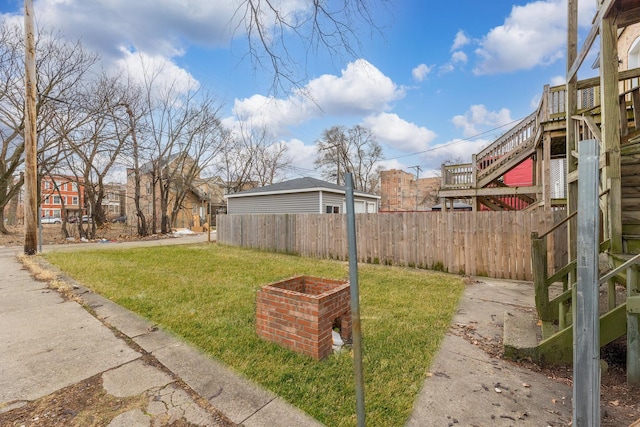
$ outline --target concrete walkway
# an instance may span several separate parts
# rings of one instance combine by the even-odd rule
[[[236,424],[247,426],[317,426],[322,425],[273,394],[262,389],[170,335],[158,329],[151,323],[75,283],[75,292],[95,314],[90,313],[76,302],[67,300],[30,276],[15,259],[21,248],[0,248],[0,377],[0,426],[4,417],[35,400],[98,375],[107,394],[117,397],[141,396],[147,407],[116,413],[109,427],[165,425],[180,419],[202,426],[226,426]],[[492,357],[482,350],[482,344],[494,344],[501,339],[503,317],[513,310],[531,310],[533,291],[531,283],[484,280],[468,285],[452,325],[419,395],[407,426],[567,426],[571,418],[571,389],[542,375]],[[87,249],[94,246],[103,249],[202,242],[207,240],[206,233],[195,236],[155,240],[146,242],[102,243],[45,246],[45,252]]]
[[[504,317],[512,315],[517,311],[533,311],[534,293],[532,283],[505,281],[483,278],[467,286],[449,331],[446,335],[417,400],[412,414],[406,425],[411,427],[428,426],[569,426],[572,418],[572,387],[548,378],[543,374],[522,368],[517,365],[490,355],[483,348],[496,348],[502,339]]]
[[[109,425],[130,427],[168,425],[177,420],[183,420],[199,426],[228,426],[236,424],[247,426],[317,426],[322,425],[274,394],[262,389],[165,332],[159,330],[150,322],[75,283],[75,293],[95,312],[95,317],[75,301],[66,300],[44,283],[35,281],[15,258],[22,248],[0,248],[0,395],[0,426],[12,410],[18,410],[33,401],[65,388],[100,375],[105,392],[117,398],[140,397],[146,404],[142,407],[116,414]],[[191,243],[207,240],[204,235],[139,242],[45,246],[44,251],[86,249],[96,245],[101,248],[116,248]]]

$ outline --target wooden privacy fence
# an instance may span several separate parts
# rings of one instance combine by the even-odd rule
[[[504,212],[423,212],[356,214],[356,222],[358,261],[362,262],[423,268],[446,271],[451,273],[520,280],[532,280],[531,249],[531,232],[543,233],[563,218],[563,211],[550,212],[508,211]],[[218,215],[217,220],[217,238],[220,243],[263,250],[298,254],[303,256],[346,260],[348,256],[346,214],[239,214],[235,215]],[[548,236],[549,262],[550,273],[566,264],[566,227],[561,227]]]

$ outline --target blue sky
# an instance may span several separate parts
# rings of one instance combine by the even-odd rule
[[[421,166],[423,176],[434,174],[443,160],[458,159],[465,161],[509,128],[508,124],[524,117],[535,110],[544,84],[564,83],[566,40],[566,0],[514,1],[461,0],[456,2],[437,2],[421,0],[397,0],[372,12],[381,33],[371,32],[364,26],[356,29],[361,45],[357,56],[331,56],[323,52],[308,57],[293,43],[291,52],[306,77],[300,84],[313,100],[298,94],[295,90],[274,92],[271,88],[271,70],[258,68],[246,57],[246,38],[242,31],[230,32],[235,0],[34,0],[37,27],[57,28],[72,40],[79,39],[89,48],[99,53],[105,66],[134,68],[141,58],[162,70],[167,78],[195,82],[221,99],[225,124],[235,127],[240,119],[255,126],[265,125],[275,141],[285,141],[292,163],[285,178],[319,176],[312,165],[315,154],[314,143],[325,129],[335,125],[351,126],[360,124],[373,130],[384,151],[383,167],[412,171],[411,166]],[[0,12],[8,19],[21,20],[23,1],[0,1]],[[595,2],[582,0],[580,4],[581,35],[585,35],[595,11]],[[307,0],[276,0],[293,12],[303,14]],[[594,73],[586,66],[580,71],[580,79]]]

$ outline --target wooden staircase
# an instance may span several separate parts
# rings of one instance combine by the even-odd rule
[[[622,228],[623,250],[626,253],[640,253],[640,141],[621,147],[621,164]]]
[[[517,193],[509,194],[502,190],[510,187],[503,182],[504,176],[536,153],[536,146],[541,136],[539,121],[542,108],[542,103],[539,109],[521,121],[515,126],[477,154],[473,155],[472,163],[466,164],[443,166],[442,172],[441,195],[450,190],[462,197],[469,194],[469,190],[488,189],[487,194],[479,195],[477,201],[492,210],[521,210],[536,202],[535,198],[528,194]],[[492,195],[491,188],[499,189]]]
[[[606,254],[611,270],[599,278],[600,294],[607,294],[600,300],[600,346],[602,347],[627,334],[628,347],[637,348],[638,332],[637,328],[640,311],[640,281],[637,266],[640,262],[640,142],[636,135],[640,135],[640,104],[640,89],[636,88],[621,95],[621,103],[624,107],[623,124],[621,128],[621,141],[627,142],[620,147],[621,195],[619,202],[610,199],[609,203],[620,203],[623,253],[611,253],[609,241],[601,242],[600,252]],[[515,358],[527,356],[541,363],[570,363],[573,359],[573,345],[572,304],[575,298],[576,262],[574,261],[552,274],[548,273],[546,235],[563,224],[558,224],[545,234],[532,236],[532,257],[537,312],[541,327],[542,340],[534,347],[523,349],[505,348],[505,354]],[[628,368],[628,381],[636,383],[640,381],[638,368]],[[623,285],[626,289],[626,296],[620,299],[616,295],[616,285]],[[594,129],[595,121],[590,120],[590,136],[599,139],[599,129]],[[599,164],[605,165],[609,160],[605,154]],[[631,98],[631,102],[624,103],[624,97]],[[570,215],[563,222],[571,220],[574,215]],[[630,360],[639,358],[635,354]],[[580,138],[588,139],[583,133]],[[601,187],[602,195],[607,193]]]

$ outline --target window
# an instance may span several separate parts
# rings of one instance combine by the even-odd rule
[[[61,204],[61,200],[60,196],[53,196],[53,204]]]
[[[628,53],[628,69],[640,67],[640,36],[632,43]]]
[[[78,201],[78,196],[73,196],[72,199],[72,203],[70,204],[74,205],[78,205],[79,204]]]
[[[326,213],[340,213],[340,211],[339,206],[335,206],[327,205],[326,208]]]

